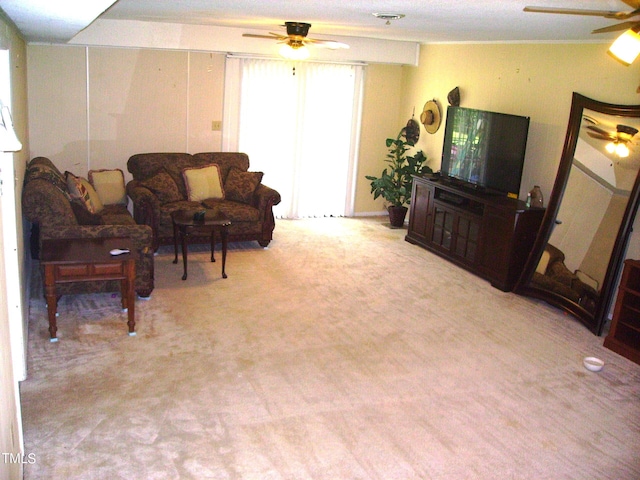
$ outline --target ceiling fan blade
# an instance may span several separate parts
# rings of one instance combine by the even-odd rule
[[[327,48],[335,50],[340,49],[350,49],[349,45],[344,43],[330,40],[325,40],[310,38],[306,37],[302,42],[314,44],[313,45]]]
[[[598,134],[590,131],[586,133],[590,136],[590,137],[601,140],[613,140],[615,139],[607,135],[604,135]]]
[[[278,34],[270,32],[269,31],[269,35],[265,35],[253,34],[245,33],[242,35],[243,37],[254,38],[259,38],[273,40],[285,40],[289,37]]]
[[[602,33],[613,32],[617,31],[626,30],[637,26],[640,22],[628,21],[606,27],[600,28],[592,31],[593,34]]]
[[[525,12],[544,13],[563,14],[593,16],[597,16],[616,19],[625,19],[630,17],[628,16],[636,15],[640,12],[632,11],[634,12],[622,12],[602,10],[575,9],[565,8],[545,7],[527,6],[523,8]]]
[[[624,3],[635,9],[640,9],[640,0],[622,0],[623,2]]]
[[[589,131],[588,133],[595,138],[599,138],[594,136],[594,135],[598,135],[605,139],[616,139],[615,135],[609,132],[604,130],[601,128],[594,125],[587,125],[587,127],[586,127]]]

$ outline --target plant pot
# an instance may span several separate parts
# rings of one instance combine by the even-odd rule
[[[389,217],[390,223],[392,227],[401,228],[403,227],[405,218],[408,210],[408,208],[404,206],[388,206]]]

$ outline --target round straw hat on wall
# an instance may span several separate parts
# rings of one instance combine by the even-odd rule
[[[439,128],[441,121],[441,115],[440,110],[435,100],[431,100],[425,103],[422,113],[420,117],[421,121],[425,128],[428,133],[434,134]]]

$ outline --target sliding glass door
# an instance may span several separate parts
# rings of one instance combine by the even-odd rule
[[[362,66],[305,62],[292,63],[276,60],[234,58],[228,60],[228,65],[239,83],[236,89],[237,105],[234,109],[225,104],[225,126],[237,125],[237,149],[249,155],[252,171],[264,171],[263,183],[279,191],[283,202],[273,210],[277,217],[292,218],[348,215],[352,213],[352,195],[359,126]],[[231,120],[228,112],[234,110],[238,120]],[[233,95],[225,95],[226,102],[232,101]],[[227,74],[227,86],[231,80]],[[229,62],[238,62],[234,67]]]

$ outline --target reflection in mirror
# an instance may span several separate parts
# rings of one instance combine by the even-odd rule
[[[603,104],[574,93],[574,100],[561,164],[538,240],[516,291],[541,298],[577,316],[596,334],[601,334],[614,290],[613,284],[618,274],[638,201],[636,185],[640,168],[640,144],[637,139],[640,128],[640,107],[625,107]]]

